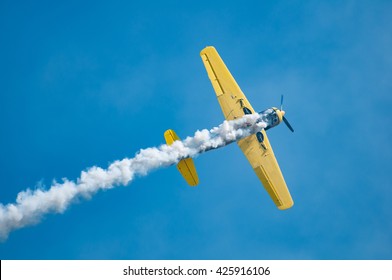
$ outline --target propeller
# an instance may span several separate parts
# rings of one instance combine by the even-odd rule
[[[283,95],[281,95],[281,99],[280,110],[283,111]]]
[[[283,116],[283,120],[287,127],[293,132],[294,132],[294,130],[286,118]]]
[[[282,118],[284,122],[289,129],[290,131],[294,132],[294,130],[288,121],[287,118],[286,119],[284,115],[285,113],[283,110],[283,95],[281,95],[281,98],[280,111],[282,111],[283,115],[283,118]]]

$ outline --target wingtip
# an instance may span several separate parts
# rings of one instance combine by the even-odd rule
[[[175,131],[171,129],[167,129],[164,133],[164,137],[167,144],[168,145],[172,145],[176,140],[180,140],[179,139],[178,135],[174,132]]]
[[[194,177],[192,182],[187,182],[189,186],[194,187],[195,187],[199,184],[199,180],[197,176],[197,175],[196,173],[196,177],[195,179]]]
[[[290,203],[287,203],[283,205],[279,206],[278,207],[279,210],[285,210],[289,209],[293,207],[294,203],[292,200]]]
[[[205,48],[201,50],[200,54],[201,56],[205,54],[210,51],[216,51],[216,50],[214,46],[206,46]]]

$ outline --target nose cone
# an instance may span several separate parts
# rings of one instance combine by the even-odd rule
[[[283,121],[285,113],[285,111],[277,109],[276,112],[279,119],[279,123],[281,123]]]

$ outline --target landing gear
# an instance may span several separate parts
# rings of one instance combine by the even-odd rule
[[[252,114],[251,110],[249,108],[245,107],[243,107],[244,114]]]
[[[257,139],[264,150],[268,150],[267,149],[263,142],[264,140],[264,136],[262,132],[257,132],[256,135]]]
[[[256,135],[257,138],[260,143],[263,143],[264,139],[264,135],[260,132],[257,132]]]

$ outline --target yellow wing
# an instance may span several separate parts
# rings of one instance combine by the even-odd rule
[[[264,135],[264,140],[262,144],[257,139],[256,135],[249,136],[239,141],[238,144],[250,163],[253,169],[269,194],[273,201],[280,210],[288,209],[294,204],[277,161],[267,137],[266,136],[265,131],[261,131]]]
[[[243,108],[246,107],[253,113],[254,111],[252,107],[241,90],[214,47],[206,47],[200,53],[209,77],[215,91],[222,110],[224,115],[227,120],[231,120],[242,117],[244,114]]]
[[[253,135],[247,137],[237,142],[250,163],[253,169],[278,208],[282,210],[293,206],[293,201],[282,174],[264,129],[259,136]],[[254,113],[254,110],[236,82],[214,47],[205,47],[200,54],[218,99],[220,105],[224,115],[227,120],[231,120],[242,117],[246,113]]]

